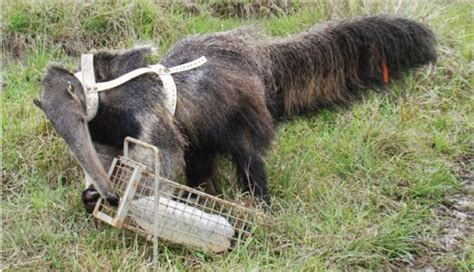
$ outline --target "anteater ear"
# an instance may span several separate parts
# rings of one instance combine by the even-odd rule
[[[38,98],[34,98],[33,101],[33,102],[36,106],[42,110],[43,110],[42,104],[40,100]]]

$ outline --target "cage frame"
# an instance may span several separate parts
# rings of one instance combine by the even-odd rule
[[[123,195],[125,199],[120,201],[116,214],[114,217],[109,216],[101,211],[100,207],[102,203],[102,198],[99,199],[94,209],[93,214],[95,217],[115,227],[122,228],[124,221],[127,216],[130,205],[139,183],[143,172],[146,168],[145,166],[137,162],[137,164],[128,183]],[[153,232],[152,236],[153,246],[153,259],[157,262],[159,240],[158,235],[158,222],[157,224],[158,216],[159,194],[160,172],[160,155],[159,150],[157,147],[129,136],[124,139],[124,148],[123,153],[125,158],[130,158],[129,153],[129,147],[130,143],[136,144],[152,151],[154,156],[154,197],[155,197],[153,213]],[[114,159],[107,175],[111,177],[118,159],[114,157]]]
[[[211,216],[217,215],[228,221],[228,226],[234,231],[234,237],[228,237],[223,234],[214,234],[227,238],[229,244],[235,242],[239,243],[243,242],[244,237],[250,236],[252,232],[247,229],[256,227],[257,211],[230,201],[211,195],[199,190],[167,179],[160,176],[160,153],[157,147],[131,137],[126,137],[124,141],[124,149],[123,156],[114,158],[107,175],[112,179],[117,167],[125,166],[133,169],[131,175],[124,183],[120,184],[122,189],[125,182],[127,182],[120,201],[118,208],[114,209],[115,215],[110,215],[101,211],[101,207],[107,206],[100,197],[94,209],[93,214],[96,218],[118,228],[125,228],[145,237],[148,240],[152,240],[153,244],[153,260],[158,261],[158,253],[159,239],[170,240],[166,237],[163,237],[164,228],[170,228],[165,224],[169,218],[166,214],[162,219],[163,221],[160,225],[159,205],[163,205],[167,209],[171,207],[166,204],[160,204],[160,193],[164,196],[164,201],[166,201],[168,196],[172,196],[178,191],[178,200],[183,192],[194,194],[206,202],[213,203],[212,208],[202,204],[189,202],[189,195],[185,203],[185,206],[194,208]],[[153,193],[148,196],[154,196],[152,218],[152,230],[151,235],[148,228],[144,229],[139,227],[135,224],[126,222],[127,216],[133,216],[129,213],[135,194],[142,197],[143,190],[143,186],[148,190],[153,190]],[[150,168],[130,158],[129,149],[130,144],[138,145],[147,149],[153,152],[154,158],[153,168],[154,173],[149,172]],[[154,174],[152,186],[140,185],[141,179]],[[164,187],[169,186],[173,189],[173,193],[166,192],[166,189],[160,188],[162,182]],[[200,240],[213,244],[209,247],[216,246],[215,241],[205,240]],[[209,221],[220,227],[224,227],[220,223]],[[137,192],[138,186],[142,186],[142,192]],[[173,231],[183,234],[183,230],[171,230]],[[195,232],[189,239],[197,238]],[[216,204],[220,207],[220,211],[214,208]],[[226,213],[221,212],[225,206]],[[180,243],[172,239],[170,241],[176,243]],[[160,227],[162,232],[161,236],[159,235]],[[198,220],[204,219],[202,215]],[[136,220],[137,216],[130,219]],[[196,227],[196,225],[191,225],[191,227]],[[175,207],[177,211],[181,210]],[[120,163],[124,164],[117,166]]]

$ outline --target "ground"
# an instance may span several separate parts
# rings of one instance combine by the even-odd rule
[[[256,24],[275,36],[285,36],[305,29],[319,22],[335,18],[384,13],[409,17],[429,25],[438,36],[438,64],[412,72],[403,82],[392,83],[390,92],[371,92],[359,103],[344,109],[328,109],[313,115],[294,119],[279,126],[277,139],[266,159],[273,205],[268,212],[274,219],[271,225],[260,228],[246,245],[226,254],[216,256],[162,243],[159,264],[162,269],[245,270],[397,269],[448,270],[470,271],[474,269],[473,182],[474,163],[473,60],[474,28],[472,13],[474,3],[467,1],[321,1],[310,4],[293,4],[281,7],[281,1],[270,1],[268,5],[196,4],[158,4],[143,0],[125,4],[96,2],[61,4],[57,2],[19,2],[3,1],[2,108],[2,202],[2,253],[0,269],[5,270],[133,270],[150,267],[151,246],[126,232],[96,222],[84,212],[80,199],[83,178],[79,167],[43,115],[33,105],[32,100],[38,93],[39,83],[48,64],[55,62],[71,69],[77,65],[78,54],[89,49],[125,48],[141,43],[151,42],[158,45],[158,55],[166,51],[176,41],[190,34],[220,31],[247,24]],[[233,184],[235,179],[229,166],[223,162],[218,181],[223,187]]]

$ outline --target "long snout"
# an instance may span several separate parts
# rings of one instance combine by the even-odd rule
[[[106,199],[110,199],[115,197],[113,190],[113,187],[94,147],[86,124],[80,121],[78,125],[70,124],[64,128],[63,134],[59,131],[70,148],[75,157],[83,169],[90,177],[93,184],[102,197]]]

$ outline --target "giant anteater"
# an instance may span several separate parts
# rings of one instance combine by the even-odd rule
[[[205,56],[209,61],[201,67],[174,75],[178,93],[177,108],[174,117],[164,108],[162,84],[156,74],[145,74],[111,90],[101,92],[98,113],[88,124],[85,119],[86,102],[81,84],[69,71],[56,66],[50,67],[42,83],[42,93],[35,102],[47,115],[59,135],[64,139],[83,168],[95,183],[81,194],[86,208],[90,211],[100,194],[115,204],[117,200],[104,169],[110,164],[110,158],[121,152],[124,137],[131,136],[157,146],[161,150],[162,176],[172,179],[183,165],[188,185],[197,186],[209,180],[214,172],[216,155],[228,155],[235,165],[241,185],[260,199],[268,202],[267,183],[263,158],[275,135],[275,125],[283,118],[330,105],[345,104],[354,100],[365,90],[383,86],[387,80],[400,78],[409,69],[436,61],[434,34],[426,27],[412,20],[387,16],[373,16],[335,21],[316,26],[308,31],[284,38],[269,38],[253,27],[244,27],[224,32],[192,36],[176,43],[160,61],[164,66],[171,67]],[[94,54],[95,76],[99,82],[113,79],[135,69],[148,65],[146,56],[152,51],[148,46],[120,52],[104,51]],[[139,150],[135,150],[136,156],[144,156]]]

